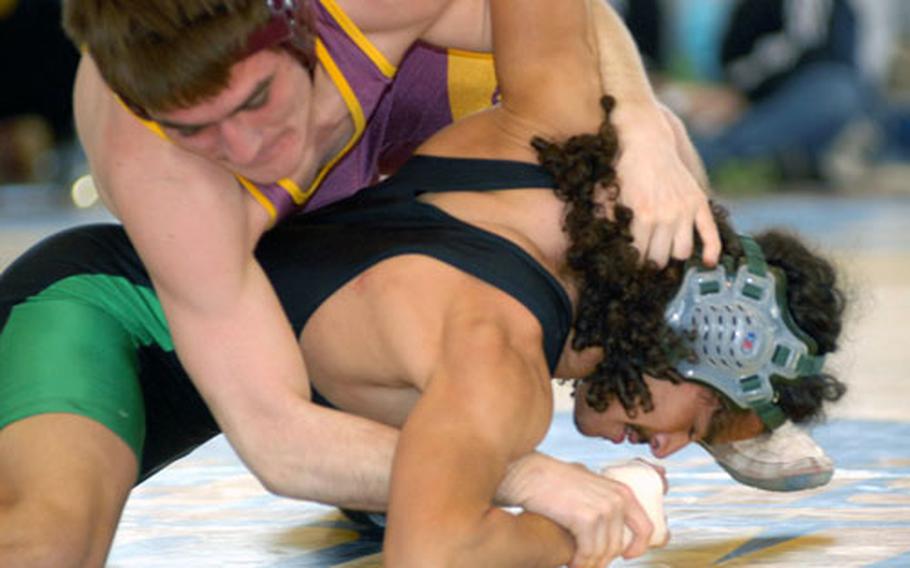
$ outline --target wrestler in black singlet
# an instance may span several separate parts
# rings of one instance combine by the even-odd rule
[[[89,416],[114,430],[141,456],[140,481],[218,433],[216,424],[179,364],[148,277],[121,227],[114,225],[93,225],[62,232],[33,247],[0,276],[0,427],[18,419],[45,412],[70,412]],[[559,283],[529,255],[506,239],[464,223],[414,197],[425,192],[494,190],[520,188],[552,188],[552,178],[537,165],[506,161],[414,157],[391,179],[310,215],[294,217],[265,234],[256,250],[257,257],[269,276],[297,335],[321,303],[347,282],[380,261],[402,254],[423,254],[452,265],[514,296],[538,318],[544,331],[544,348],[550,368],[554,369],[570,329],[572,312],[568,297]],[[55,357],[16,357],[14,366],[3,361],[27,347],[35,354],[54,353]],[[129,416],[144,416],[142,423],[128,428],[117,423],[125,407]],[[55,316],[67,310],[60,305],[79,306],[65,325],[56,325]],[[48,392],[63,391],[66,399],[44,405]],[[61,384],[60,377],[86,385],[76,389]],[[85,353],[101,346],[105,358]],[[79,332],[80,327],[94,330],[92,336]],[[330,404],[315,392],[314,401]],[[111,392],[124,399],[112,403]]]

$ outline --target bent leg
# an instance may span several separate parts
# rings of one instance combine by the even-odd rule
[[[137,475],[137,460],[129,446],[109,429],[95,421],[78,415],[57,413],[36,415],[16,422],[0,430],[0,565],[13,568],[99,567],[104,565],[121,512]]]
[[[47,299],[44,292],[14,307],[0,333],[0,566],[22,568],[103,566],[122,508],[138,474],[138,462],[145,431],[145,415],[138,377],[139,371],[134,338],[117,319],[91,305],[69,297]]]

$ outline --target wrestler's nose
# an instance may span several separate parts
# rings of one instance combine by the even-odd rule
[[[687,445],[691,440],[687,434],[681,432],[679,433],[659,433],[652,435],[649,441],[652,454],[655,458],[663,459],[675,453]]]
[[[263,138],[261,131],[248,125],[239,117],[232,117],[221,122],[219,128],[223,153],[227,160],[238,166],[251,166],[256,159],[261,148]]]

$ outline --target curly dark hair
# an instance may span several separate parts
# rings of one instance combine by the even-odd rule
[[[631,235],[632,210],[616,202],[620,192],[615,169],[620,151],[619,137],[609,118],[615,102],[609,95],[601,100],[606,117],[597,133],[575,136],[560,144],[536,138],[531,141],[542,165],[556,178],[556,195],[567,204],[563,227],[571,242],[565,260],[580,292],[573,325],[573,348],[601,347],[605,355],[592,373],[581,380],[587,382],[586,403],[597,411],[604,411],[615,398],[633,417],[639,409],[649,413],[654,404],[642,374],[678,383],[683,380],[675,371],[672,353],[686,352],[684,340],[667,325],[664,316],[666,306],[680,288],[686,263],[674,259],[662,270],[653,261],[642,262]],[[796,236],[780,231],[770,231],[755,236],[769,264],[780,269],[787,276],[787,300],[795,323],[816,341],[820,355],[836,351],[846,297],[838,287],[836,273],[831,263],[810,251]],[[821,373],[798,381],[777,383],[778,403],[787,417],[797,423],[822,418],[824,402],[840,400],[847,387],[831,374]],[[736,262],[745,254],[722,206],[711,204],[720,232],[724,253]],[[608,202],[612,206],[611,219],[604,208]],[[696,235],[695,259],[701,247]],[[721,396],[728,409],[736,406]]]

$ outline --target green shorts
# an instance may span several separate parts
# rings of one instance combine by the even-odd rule
[[[47,413],[71,413],[87,417],[104,425],[124,440],[141,461],[146,425],[145,409],[140,379],[139,347],[154,341],[164,329],[164,342],[170,343],[157,301],[149,302],[150,291],[133,285],[123,279],[100,275],[81,275],[60,281],[36,295],[14,306],[0,333],[0,428],[27,417]]]

